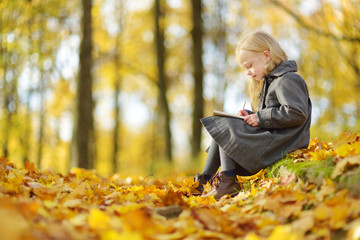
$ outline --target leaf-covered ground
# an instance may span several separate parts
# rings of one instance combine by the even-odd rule
[[[300,150],[294,152],[275,165],[250,177],[238,177],[243,188],[235,198],[224,197],[217,203],[212,196],[206,198],[192,195],[196,186],[190,177],[178,177],[162,179],[134,177],[123,179],[117,175],[107,178],[100,177],[96,172],[80,169],[73,169],[67,177],[52,171],[36,171],[32,164],[28,164],[23,168],[18,168],[5,158],[0,159],[0,239],[8,240],[25,239],[130,239],[242,239],[251,240],[264,239],[285,240],[308,239],[360,239],[360,199],[357,195],[358,191],[360,156],[360,134],[344,133],[332,142],[322,142],[317,139],[313,139],[308,149]],[[205,186],[207,192],[211,186]]]

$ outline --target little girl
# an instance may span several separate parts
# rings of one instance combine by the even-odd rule
[[[303,78],[297,74],[297,66],[295,61],[287,60],[287,56],[275,39],[267,33],[261,31],[257,31],[242,37],[236,49],[236,59],[240,66],[245,69],[247,73],[251,78],[249,89],[252,108],[254,112],[247,110],[238,111],[238,115],[245,116],[244,120],[230,117],[212,116],[200,120],[212,138],[204,168],[201,174],[196,174],[195,181],[199,181],[198,192],[203,193],[203,184],[212,183],[212,189],[206,196],[213,195],[217,201],[226,194],[234,196],[239,192],[240,188],[236,175],[251,175],[283,158],[288,153],[296,149],[308,147],[310,137],[311,114],[312,108],[307,86]],[[216,172],[221,165],[221,172]]]

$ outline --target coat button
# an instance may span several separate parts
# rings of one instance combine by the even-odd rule
[[[264,127],[270,127],[271,124],[270,121],[265,121],[264,125],[266,126]]]

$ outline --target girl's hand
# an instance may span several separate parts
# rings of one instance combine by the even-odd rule
[[[250,114],[252,115],[247,115],[244,120],[246,122],[250,125],[254,127],[256,127],[260,124],[258,124],[258,119],[256,114]]]
[[[239,110],[237,113],[237,115],[242,116],[248,116],[249,114],[247,111],[243,110]]]

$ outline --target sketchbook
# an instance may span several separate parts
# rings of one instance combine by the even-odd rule
[[[220,116],[231,117],[236,118],[243,119],[246,117],[244,116],[237,115],[235,114],[231,114],[216,110],[214,110],[213,113],[214,116]]]

